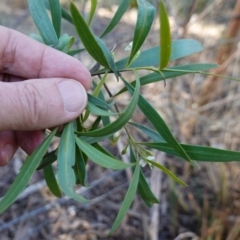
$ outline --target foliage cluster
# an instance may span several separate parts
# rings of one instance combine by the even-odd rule
[[[86,203],[90,201],[75,193],[75,186],[80,184],[86,187],[86,167],[88,161],[92,161],[102,167],[115,170],[128,168],[132,168],[133,176],[118,214],[110,232],[117,230],[130,206],[137,192],[149,208],[159,201],[154,195],[149,186],[141,167],[145,165],[150,168],[156,167],[163,171],[180,184],[187,185],[166,168],[156,162],[150,150],[156,149],[178,157],[192,164],[196,161],[221,162],[237,161],[240,157],[240,152],[229,151],[202,146],[183,144],[178,142],[161,116],[140,92],[140,88],[147,84],[163,81],[186,74],[197,73],[208,74],[204,72],[217,65],[209,63],[196,63],[185,65],[179,65],[168,68],[169,62],[202,51],[201,43],[191,39],[183,39],[172,41],[167,11],[163,1],[159,1],[157,11],[147,0],[136,0],[138,11],[132,43],[128,47],[130,53],[128,57],[115,62],[112,51],[108,48],[104,41],[104,37],[110,33],[118,24],[124,14],[130,6],[131,0],[122,0],[114,16],[100,36],[96,36],[91,29],[91,24],[97,8],[98,0],[91,0],[91,7],[88,15],[85,19],[74,3],[70,1],[69,12],[60,6],[59,0],[28,0],[29,8],[40,35],[32,34],[33,38],[47,45],[73,56],[86,50],[96,63],[91,70],[91,76],[99,76],[99,81],[94,82],[93,94],[88,94],[88,104],[85,112],[75,120],[66,124],[61,131],[53,130],[39,147],[27,158],[14,182],[0,202],[0,214],[12,204],[27,185],[34,171],[42,169],[48,186],[51,191],[55,196],[60,197],[64,194],[81,203]],[[130,163],[125,163],[114,156],[106,149],[101,146],[101,141],[108,139],[114,144],[121,136],[121,130],[127,134],[128,142],[122,153],[130,152]],[[141,52],[140,49],[148,35],[155,17],[159,14],[160,27],[159,34],[159,45]],[[83,49],[74,49],[75,38],[61,31],[61,22],[63,18],[75,26],[80,40],[84,47]],[[106,81],[109,74],[114,74],[116,78],[116,83],[121,81],[125,87],[119,90],[114,96],[110,93],[108,98],[104,95],[104,89],[108,89]],[[120,113],[114,98],[127,91],[131,95],[131,99],[127,107]],[[154,130],[131,120],[137,106],[154,128]],[[131,127],[137,128],[149,137],[152,142],[137,142],[129,130]],[[54,136],[59,137],[60,141],[58,148],[51,152],[46,153]],[[136,79],[130,83],[120,74],[126,71],[132,72]],[[90,127],[85,127],[90,115],[94,116],[95,120]],[[138,72],[142,70],[147,70],[152,72],[141,77]],[[53,165],[57,160],[57,171],[55,176]],[[48,11],[50,12],[51,18],[49,18]]]

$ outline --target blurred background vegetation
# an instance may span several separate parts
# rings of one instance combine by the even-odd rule
[[[240,239],[240,164],[236,162],[230,163],[202,163],[194,167],[180,160],[165,154],[155,152],[155,156],[158,161],[173,171],[190,186],[182,187],[173,182],[161,172],[146,170],[146,174],[153,190],[160,200],[160,204],[148,209],[139,198],[136,198],[127,217],[121,227],[111,237],[105,237],[121,204],[131,172],[123,171],[112,173],[90,164],[89,168],[88,181],[91,187],[81,190],[85,196],[94,200],[89,205],[81,205],[65,198],[59,200],[51,196],[44,183],[41,171],[35,174],[25,194],[4,213],[0,217],[0,240],[11,239],[69,239],[79,240],[112,239],[191,240],[203,239],[210,240],[235,240]],[[152,103],[168,123],[177,138],[184,142],[240,151],[240,82],[196,74],[191,74],[167,81],[166,89],[161,82],[142,87],[142,92]],[[204,47],[204,51],[182,60],[170,64],[177,65],[195,62],[213,62],[221,65],[212,72],[233,77],[240,78],[240,51],[239,47],[240,11],[240,0],[171,0],[166,2],[169,14],[173,39],[192,38],[200,41]],[[28,11],[26,0],[0,0],[0,25],[15,29],[28,35],[36,30]],[[132,0],[132,7],[124,17],[119,25],[105,40],[110,48],[117,44],[115,51],[115,58],[119,59],[126,55],[124,48],[132,39],[136,15],[136,3]],[[106,1],[99,0],[99,6],[91,29],[97,34],[101,32],[113,15],[120,0]],[[2,196],[15,177],[25,155],[22,151],[18,151],[13,160],[8,166],[0,169],[0,196]],[[143,48],[145,49],[158,45],[158,33],[159,25],[157,20]],[[110,145],[108,149],[117,155],[124,147],[124,136],[114,149]],[[83,12],[87,14],[90,1],[75,1]],[[65,21],[62,32],[75,35],[75,29]],[[78,57],[90,68],[93,64],[86,54]],[[145,123],[145,118],[136,111],[135,120],[141,123]],[[127,98],[118,98],[117,103],[123,107],[128,103]],[[117,91],[115,84],[109,83],[112,92]],[[68,7],[68,1],[62,0],[63,6]],[[139,139],[147,141],[146,137],[138,135]],[[152,4],[157,5],[157,1],[151,0]],[[109,146],[108,142],[104,142],[105,146]]]

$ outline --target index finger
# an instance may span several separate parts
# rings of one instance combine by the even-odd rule
[[[78,80],[88,90],[91,85],[91,76],[89,72],[86,68],[81,62],[74,58],[57,50],[40,43],[16,31],[0,26],[0,72],[7,73],[28,79],[35,78],[50,78],[54,77],[67,78]]]

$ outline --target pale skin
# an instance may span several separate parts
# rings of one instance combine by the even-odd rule
[[[52,48],[46,46],[16,31],[0,26],[0,127],[0,166],[6,165],[11,159],[18,148],[21,147],[27,154],[31,154],[34,150],[43,140],[43,130],[49,128],[61,125],[74,119],[82,113],[87,103],[87,96],[86,91],[91,87],[91,77],[89,72],[80,61]]]

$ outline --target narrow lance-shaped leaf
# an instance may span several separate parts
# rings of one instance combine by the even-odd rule
[[[147,128],[147,127],[136,123],[130,122],[128,123],[138,128],[139,129],[149,137],[156,142],[166,142],[161,135],[157,132],[149,128]]]
[[[101,48],[106,59],[108,63],[109,69],[111,69],[114,73],[118,81],[119,77],[118,71],[117,69],[114,61],[113,56],[109,49],[108,49],[106,45],[103,41],[103,40],[96,36],[95,35],[95,39]]]
[[[80,138],[90,144],[91,144],[102,141],[106,139],[111,137],[113,135],[111,134],[101,137],[90,137],[84,136],[80,137]]]
[[[101,108],[107,110],[111,110],[112,112],[112,109],[110,105],[108,103],[101,99],[93,96],[93,95],[88,94],[88,102],[89,102]]]
[[[206,71],[210,69],[214,68],[218,66],[217,64],[205,63],[201,63],[199,64],[192,64],[176,66],[167,69],[161,70],[162,74],[155,72],[148,74],[140,78],[140,82],[141,86],[160,81],[163,81],[161,80],[172,78],[191,73],[189,71],[193,72],[198,73],[198,71]],[[116,96],[126,91],[127,90],[125,86],[123,89],[122,89],[116,94],[114,95]],[[134,86],[136,85],[136,81],[132,81],[130,85]]]
[[[76,143],[81,151],[85,153],[89,158],[90,159],[97,164],[103,167],[112,169],[116,170],[120,169],[124,169],[133,165],[129,164],[127,164],[109,156],[103,153],[97,149],[92,146],[88,143],[81,139],[76,137],[76,139],[75,137]]]
[[[41,162],[37,168],[37,170],[41,170],[42,169],[50,164],[51,164],[57,160],[56,150],[53,151],[45,155],[41,161]]]
[[[159,21],[160,19],[160,29],[159,33],[160,37],[160,44],[161,48],[160,55],[160,60],[161,58],[159,69],[160,70],[164,69],[168,64],[170,60],[171,54],[171,45],[172,47],[171,38],[171,33],[169,21],[167,12],[164,4],[162,0],[160,0],[159,7],[159,12],[160,16]]]
[[[90,9],[88,21],[88,25],[90,25],[94,16],[97,6],[98,1],[96,0],[91,0],[91,8]]]
[[[114,29],[116,25],[117,25],[128,8],[131,2],[131,0],[122,0],[115,14],[111,20],[109,24],[103,32],[100,37],[102,38],[107,35],[110,31]]]
[[[62,196],[61,191],[58,184],[57,180],[56,180],[52,165],[51,164],[49,165],[45,167],[44,167],[43,171],[44,173],[44,177],[48,187],[52,193],[54,196],[55,194],[55,196],[60,198]]]
[[[70,9],[72,17],[72,19],[78,34],[81,39],[83,44],[90,55],[99,63],[103,66],[109,69],[111,69],[106,58],[102,49],[91,32],[84,19],[79,12],[77,8],[72,1],[70,4]]]
[[[71,16],[66,9],[62,8],[62,17],[67,21],[72,24],[73,24],[73,21]]]
[[[139,163],[137,163],[135,168],[133,176],[126,194],[123,202],[121,206],[117,216],[109,233],[110,234],[114,232],[119,226],[123,220],[129,209],[134,198],[136,193],[139,180],[140,171],[140,167]]]
[[[75,40],[74,37],[70,36],[67,34],[63,34],[59,39],[59,44],[56,46],[56,50],[57,49],[65,53],[69,53],[68,52],[74,43]]]
[[[43,1],[29,0],[28,0],[29,10],[30,8],[31,15],[36,25],[43,40],[46,45],[53,46],[57,46],[58,42],[58,38],[53,26],[47,14],[46,8],[45,7]]]
[[[149,185],[146,180],[142,171],[141,169],[140,172],[138,187],[138,189],[137,187],[138,193],[141,197],[147,206],[151,207],[154,203],[159,203],[158,199],[156,197],[151,190]],[[137,161],[133,151],[132,147],[130,147],[130,156],[131,162],[136,163]]]
[[[61,7],[61,12],[62,18],[69,22],[69,23],[73,24],[71,16],[66,9]],[[49,10],[50,10],[49,2],[48,1],[50,0],[44,0],[45,7]]]
[[[88,200],[81,196],[75,193],[74,188],[76,181],[75,173],[74,172],[73,167],[75,163],[75,139],[73,126],[73,122],[69,122],[71,123],[66,124],[63,131],[60,142],[58,150],[58,155],[57,159],[58,167],[57,175],[59,184],[61,189],[68,197],[72,198],[77,201],[83,203],[88,203]]]
[[[147,206],[150,207],[155,203],[159,203],[159,201],[154,194],[150,188],[150,187],[141,169],[139,180],[138,188],[138,192],[141,197]]]
[[[137,76],[137,82],[136,86],[132,99],[130,103],[126,108],[122,114],[118,117],[118,119],[106,126],[100,129],[94,131],[88,132],[80,132],[81,135],[86,136],[98,137],[103,136],[114,133],[121,129],[131,118],[136,108],[138,100],[138,98],[140,90],[140,84]],[[124,83],[126,84],[125,80]]]
[[[110,124],[111,123],[110,118],[109,116],[101,116],[102,122],[104,127],[105,126],[106,126]],[[100,91],[99,93],[99,97],[98,95],[99,99],[101,99],[103,101],[105,101],[105,97],[103,91]],[[114,136],[111,134],[109,134],[109,138],[112,142],[114,140]]]
[[[94,81],[93,84],[95,88],[92,94],[88,94],[88,103],[91,103],[104,109],[108,109],[111,110],[111,108],[106,102],[101,99],[97,98],[98,95],[101,94],[102,87],[105,82],[108,72],[106,71],[104,75],[101,79],[98,85]],[[83,118],[83,122],[85,122],[88,118],[90,114],[90,111],[87,109]]]
[[[130,55],[129,60],[128,58],[127,66],[130,65],[130,64],[144,42],[151,28],[154,18],[155,12],[155,8],[148,2],[144,0],[137,0],[138,6],[138,12],[137,21],[134,34],[132,49]]]
[[[110,157],[117,159],[117,158],[104,148],[98,143],[93,143],[92,146],[99,150],[101,152],[109,156]]]
[[[95,97],[97,97],[99,94],[105,82],[108,75],[108,74],[107,70],[104,75],[100,80],[100,82],[99,82],[94,90],[92,95]]]
[[[176,40],[172,42],[172,48],[171,59],[169,60],[176,60],[190,55],[198,52],[202,51],[203,48],[200,42],[190,39],[179,39],[181,40]],[[161,51],[160,47],[158,46],[157,46],[141,52],[140,56],[132,63],[127,67],[130,68],[135,68],[153,66],[157,66],[159,65],[161,60],[159,55],[159,51]],[[128,58],[125,58],[115,63],[117,64],[116,65],[118,70],[125,69],[126,63],[127,65]],[[105,72],[104,69],[103,72]]]
[[[100,108],[99,108],[90,102],[88,102],[87,107],[88,110],[93,114],[95,114],[101,116],[114,116],[120,114],[115,112],[110,112],[103,110]]]
[[[71,56],[74,56],[80,53],[86,49],[83,48],[81,49],[70,50],[67,54]]]
[[[190,162],[191,160],[175,138],[169,129],[166,123],[165,122],[154,108],[148,102],[142,95],[139,95],[139,98],[138,105],[141,110],[147,118],[153,125],[161,136],[165,139],[167,143],[171,146],[185,159]],[[128,83],[123,79],[129,92],[132,94],[134,88]]]
[[[49,5],[52,19],[52,22],[57,36],[59,39],[61,32],[61,21],[62,17],[61,6],[59,0],[47,0],[49,1]]]
[[[41,170],[42,169],[50,164],[54,163],[57,159],[57,153],[58,149],[55,150],[49,153],[45,156],[44,157],[38,167],[37,170]],[[111,137],[113,135],[110,135],[112,134],[101,137],[90,137],[82,136],[81,139],[90,144],[93,144],[104,140]]]
[[[99,102],[102,102],[100,103],[108,106],[106,107],[109,107],[111,109],[108,105],[108,104],[96,97],[100,94],[103,85],[105,82],[106,78],[108,74],[107,70],[104,75],[101,79],[99,83],[100,84],[96,84],[94,81],[94,85],[96,85],[92,95],[88,94],[88,103],[91,103],[97,106],[99,106]],[[85,122],[88,118],[90,114],[90,110],[88,108],[83,118],[83,122]],[[92,103],[91,101],[92,99]],[[104,106],[103,108],[105,108]]]
[[[86,166],[84,157],[82,152],[77,146],[76,151],[76,155],[74,168],[76,179],[76,184],[83,184],[81,185],[86,186],[86,181],[85,183],[86,177]]]
[[[181,146],[189,156],[192,160],[210,162],[223,162],[240,161],[240,152],[213,148],[205,146],[190,145],[182,144],[181,145]],[[172,148],[169,144],[165,143],[141,143],[144,145],[167,153],[173,155],[180,157],[182,156]]]
[[[184,186],[187,186],[187,184],[186,184],[180,179],[165,167],[156,162],[149,160],[147,161],[152,164],[154,166],[158,168],[164,172],[169,176],[175,181],[180,184]]]
[[[91,127],[92,131],[93,130],[97,129],[101,121],[101,116],[98,116],[93,123]]]
[[[57,155],[58,149],[55,150],[45,155],[42,160],[37,169],[37,170],[41,170],[42,169],[50,164],[54,163],[57,159]],[[113,135],[110,135],[112,134],[101,137],[90,137],[82,136],[81,139],[90,144],[92,144],[103,141],[104,140],[111,137]]]
[[[55,129],[44,141],[40,146],[38,146],[30,156],[29,155],[21,168],[19,173],[5,195],[4,196],[0,202],[0,213],[4,212],[16,199],[23,190],[24,190],[36,169],[47,150],[52,140],[56,133],[57,129]]]

